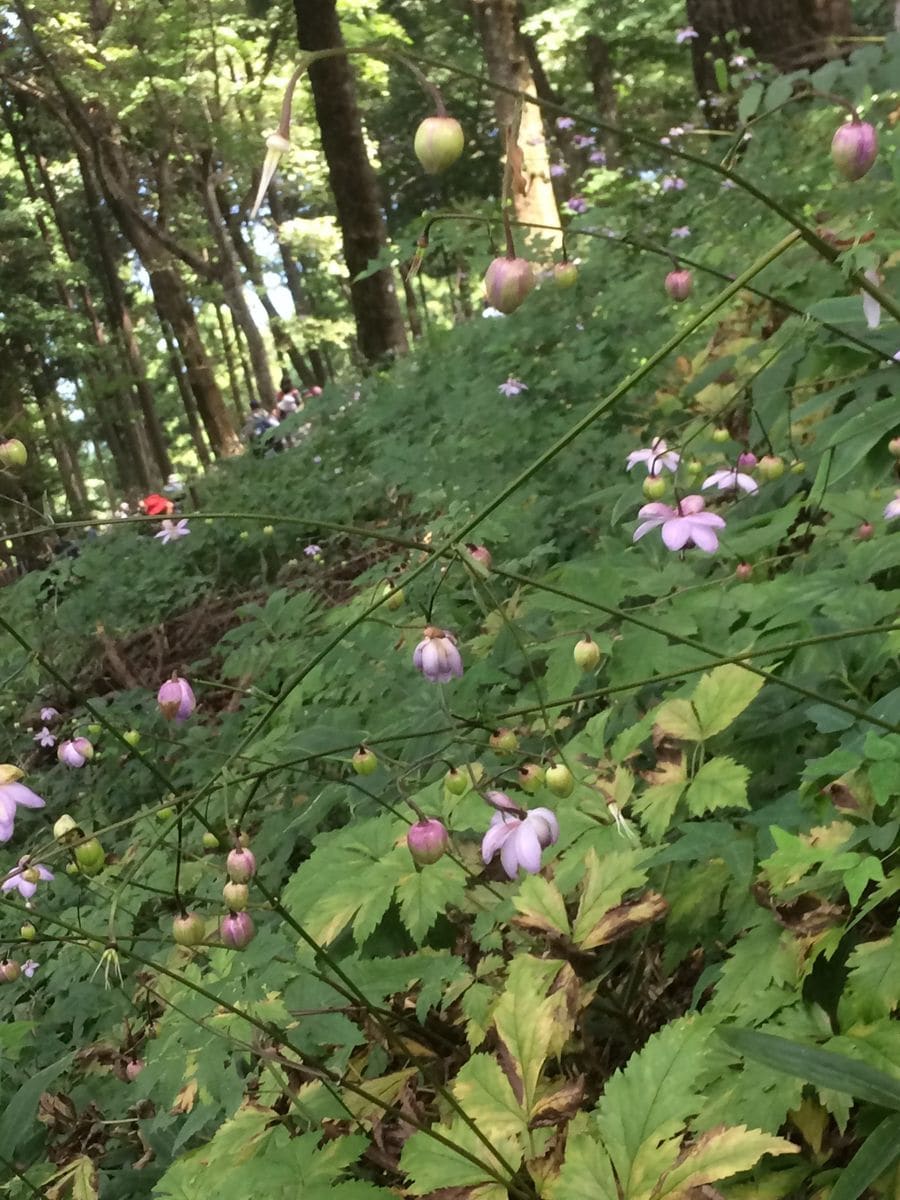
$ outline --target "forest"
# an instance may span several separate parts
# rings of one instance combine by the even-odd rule
[[[900,1184],[900,4],[876,0],[11,0],[0,4],[0,1198],[24,1200],[897,1200]]]

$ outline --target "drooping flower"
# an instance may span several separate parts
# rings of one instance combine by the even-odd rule
[[[691,231],[688,226],[674,227],[671,232],[671,236],[675,238],[683,239],[691,236]]]
[[[838,172],[846,179],[852,181],[860,179],[870,170],[876,159],[878,151],[878,138],[877,131],[871,124],[854,119],[853,121],[840,126],[836,131],[832,139],[831,150],[832,159]]]
[[[33,736],[33,740],[43,748],[49,748],[54,746],[57,740],[55,735],[45,725]]]
[[[57,758],[63,765],[77,769],[83,767],[93,756],[94,751],[91,742],[86,738],[80,736],[70,740],[66,740],[60,743],[57,750]]]
[[[550,165],[549,172],[551,178],[559,178],[565,175],[567,169],[565,165],[556,163]]]
[[[40,711],[40,720],[46,724],[50,723],[58,718],[60,714],[53,706],[45,706]]]
[[[36,970],[39,968],[40,964],[34,960],[28,959],[22,966],[22,972],[28,979],[32,978]]]
[[[196,709],[196,699],[189,683],[182,677],[175,675],[165,682],[158,691],[157,702],[161,712],[166,720],[174,719],[177,723],[181,723],[188,719]]]
[[[447,830],[441,821],[435,818],[421,819],[410,826],[407,836],[407,845],[413,859],[418,865],[431,865],[437,862],[449,847],[449,838]]]
[[[449,631],[429,625],[424,631],[423,640],[416,646],[413,657],[414,666],[432,683],[447,683],[454,677],[461,677],[463,673],[463,665],[455,638]]]
[[[499,393],[507,397],[512,397],[520,394],[524,391],[528,390],[528,386],[522,381],[510,375],[497,389]]]
[[[322,548],[317,544],[309,544],[304,549],[304,554],[308,557],[318,557],[322,552]]]
[[[692,291],[693,281],[692,272],[687,269],[676,269],[666,274],[664,282],[664,288],[669,297],[677,302],[682,302],[688,298]]]
[[[692,26],[688,26],[680,28],[676,31],[675,40],[676,44],[680,45],[698,38],[699,34]]]
[[[575,120],[572,118],[563,116],[557,118],[556,123],[557,128],[561,130],[567,130],[573,128],[575,124]]]
[[[659,501],[642,506],[638,515],[643,520],[633,534],[633,541],[637,541],[651,530],[660,527],[663,541],[668,549],[676,551],[692,545],[707,553],[714,553],[718,547],[717,530],[725,528],[725,521],[721,516],[703,511],[706,503],[701,495],[690,495],[673,507]]]
[[[680,460],[680,454],[673,450],[669,450],[666,442],[660,438],[653,438],[650,447],[631,452],[627,459],[627,469],[631,470],[635,465],[642,462],[646,464],[648,475],[655,476],[662,474],[663,469],[676,473]]]
[[[484,277],[485,296],[488,306],[507,316],[520,307],[535,286],[534,270],[530,262],[522,258],[505,255],[494,259],[489,265]]]
[[[456,119],[444,114],[425,118],[420,124],[414,137],[414,151],[427,174],[437,174],[443,172],[455,163],[462,153],[465,141],[464,130]]]
[[[239,950],[245,948],[255,936],[255,927],[252,918],[247,911],[231,912],[220,921],[220,935],[222,943],[229,948]]]
[[[283,154],[288,152],[292,147],[287,135],[277,131],[265,137],[266,153],[255,200],[250,215],[251,221],[256,217],[266,192]]]
[[[894,499],[887,504],[884,510],[884,517],[889,520],[900,517],[900,489],[895,494]]]
[[[709,475],[701,484],[701,490],[705,490],[711,487],[716,487],[721,491],[740,490],[752,495],[758,491],[758,483],[750,476],[741,472],[736,468],[723,468]]]
[[[565,202],[570,211],[576,214],[582,214],[588,210],[589,205],[587,200],[582,196],[572,196]]]
[[[176,541],[190,534],[190,530],[188,526],[188,520],[185,518],[179,520],[177,523],[170,520],[162,520],[162,527],[159,532],[154,535],[156,539],[160,539],[163,545],[167,544],[171,541]]]
[[[865,291],[861,292],[863,310],[868,329],[877,329],[880,325],[882,308],[878,300]],[[880,286],[881,278],[877,270],[872,267],[864,271],[865,278],[875,286]]]
[[[579,134],[574,134],[572,140],[573,146],[578,149],[583,149],[594,145],[596,140],[594,136]]]
[[[45,801],[20,782],[23,774],[18,768],[8,764],[0,765],[0,843],[5,843],[12,837],[17,808],[19,806],[36,809],[45,807]]]
[[[516,879],[520,868],[530,874],[537,874],[541,868],[541,857],[543,850],[557,841],[559,836],[559,826],[555,814],[547,808],[535,808],[522,817],[499,811],[494,814],[482,842],[482,858],[486,864],[490,863],[498,851],[504,871],[510,879]]]
[[[16,889],[24,899],[29,899],[34,896],[39,882],[52,880],[55,876],[45,865],[36,863],[31,865],[28,855],[20,858],[17,868],[4,878],[0,888],[4,893]]]
[[[607,160],[606,152],[601,149],[596,149],[591,152],[588,161],[594,165],[605,165]]]

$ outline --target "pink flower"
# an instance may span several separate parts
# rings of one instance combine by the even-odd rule
[[[33,740],[44,748],[48,748],[54,746],[57,740],[54,734],[45,725],[34,735]]]
[[[572,143],[575,148],[580,149],[586,148],[595,145],[595,138],[591,136],[579,134],[575,134],[572,139]]]
[[[447,683],[454,677],[461,677],[463,673],[463,664],[455,639],[449,631],[428,625],[424,631],[424,638],[415,649],[413,657],[414,666],[432,683]]]
[[[163,545],[167,544],[171,541],[175,541],[190,534],[187,519],[181,519],[177,523],[170,520],[163,520],[161,529],[158,533],[154,535],[156,539],[161,539]]]
[[[53,706],[45,706],[40,711],[40,720],[46,724],[50,723],[59,717],[59,712]]]
[[[573,196],[568,199],[566,204],[570,211],[576,214],[581,214],[587,211],[589,206],[587,200],[581,196]]]
[[[900,517],[900,490],[898,490],[895,495],[894,499],[888,503],[884,510],[884,517],[889,520]]]
[[[601,149],[596,149],[591,152],[588,161],[594,165],[605,165],[606,161],[606,153]]]
[[[685,190],[687,186],[686,182],[683,178],[676,176],[665,176],[661,182],[661,187],[663,191],[670,191],[674,190],[678,191]]]
[[[575,120],[572,118],[563,116],[556,119],[556,127],[561,130],[567,130],[573,128],[575,124]]]
[[[166,720],[175,720],[177,724],[186,721],[196,709],[196,699],[188,681],[179,676],[175,675],[162,684],[158,692],[157,701],[160,711]]]
[[[671,232],[671,237],[683,239],[691,236],[691,232],[688,226],[674,227]]]
[[[309,557],[318,557],[322,552],[321,547],[317,544],[309,544],[304,549],[303,554]]]
[[[6,892],[15,889],[25,899],[29,899],[36,893],[38,881],[48,881],[53,879],[54,875],[48,868],[41,864],[29,864],[28,855],[19,859],[18,867],[7,875],[0,886],[0,890]],[[36,872],[37,880],[33,877]]]
[[[752,477],[740,471],[736,468],[725,468],[717,471],[707,477],[701,484],[701,491],[713,486],[723,491],[741,490],[749,494],[757,493],[758,485]]]
[[[566,173],[566,167],[562,164],[555,163],[550,166],[549,171],[551,177],[556,178],[563,177]]]
[[[12,837],[17,807],[21,806],[36,809],[45,807],[45,801],[25,786],[17,781],[14,774],[9,782],[0,784],[0,843],[6,842]],[[9,772],[14,772],[16,768],[7,768],[5,774],[9,777]]]
[[[663,468],[676,473],[680,460],[680,455],[675,451],[669,450],[666,442],[660,438],[654,438],[649,448],[642,449],[629,453],[627,460],[627,469],[631,470],[635,465],[642,462],[646,464],[648,475],[653,476],[662,475]]]
[[[681,28],[676,31],[675,42],[679,45],[689,42],[697,38],[699,34],[691,25]]]
[[[93,747],[89,740],[83,737],[76,737],[75,739],[63,741],[59,745],[57,751],[57,757],[62,764],[72,768],[82,768],[93,756]]]
[[[638,514],[642,521],[633,534],[633,541],[637,541],[653,528],[661,527],[662,540],[668,549],[675,551],[692,545],[707,553],[714,553],[718,548],[717,530],[725,527],[725,520],[716,514],[703,511],[706,503],[701,495],[686,496],[675,508],[661,502],[654,502],[643,506]]]
[[[527,385],[517,378],[510,376],[497,389],[499,393],[507,397],[517,396],[528,389]]]
[[[34,960],[28,959],[22,966],[22,972],[28,979],[32,978],[35,972],[39,967],[40,964]]]
[[[520,868],[533,875],[540,871],[542,851],[549,846],[555,844],[559,836],[559,826],[555,814],[547,808],[537,808],[530,811],[523,817],[512,816],[500,810],[494,814],[482,843],[482,857],[485,864],[490,863],[499,849],[502,867],[510,879],[515,879]]]

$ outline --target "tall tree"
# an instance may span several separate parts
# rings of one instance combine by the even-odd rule
[[[525,189],[514,196],[516,220],[559,228],[559,213],[551,181],[543,120],[540,108],[532,103],[522,103],[505,92],[495,89],[493,96],[496,118],[501,130],[514,126],[519,109],[518,144],[522,157]],[[529,57],[528,46],[521,32],[522,8],[519,0],[472,0],[472,12],[481,42],[490,80],[497,85],[537,97],[538,90]]]
[[[698,90],[702,96],[710,96],[719,91],[715,73],[715,58],[731,56],[726,36],[737,31],[743,44],[750,46],[761,60],[771,63],[783,71],[816,65],[835,55],[837,44],[852,32],[853,22],[850,0],[686,0],[687,21],[698,34],[692,42],[693,67]]]
[[[342,236],[344,257],[351,278],[350,291],[360,352],[372,362],[389,354],[404,353],[407,348],[406,332],[391,268],[384,268],[365,274],[373,261],[378,259],[386,244],[386,230],[376,175],[368,158],[352,69],[347,56],[339,55],[311,63],[309,75],[319,129]],[[335,0],[294,0],[300,49],[308,52],[344,46]]]

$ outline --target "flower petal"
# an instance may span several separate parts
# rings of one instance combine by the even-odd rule
[[[689,517],[674,517],[662,526],[662,539],[667,548],[673,551],[681,550],[691,538],[692,523]]]
[[[497,852],[504,844],[520,823],[518,819],[506,820],[498,812],[492,820],[491,825],[484,836],[481,849],[483,862],[490,863]]]
[[[534,825],[525,820],[515,834],[515,848],[518,865],[529,874],[537,874],[541,868],[541,862],[542,846]]]
[[[718,548],[718,539],[715,529],[706,524],[702,524],[694,520],[691,525],[691,542],[699,549],[707,553],[714,553]]]

